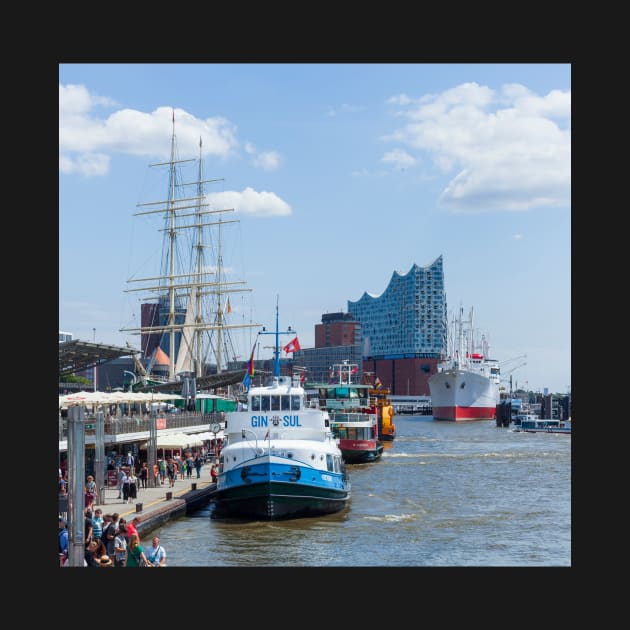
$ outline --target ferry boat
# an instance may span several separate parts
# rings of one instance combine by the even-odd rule
[[[345,362],[333,365],[331,379],[333,383],[318,386],[318,404],[320,409],[325,409],[330,415],[331,429],[338,442],[344,461],[348,464],[366,463],[380,459],[383,451],[383,445],[379,438],[379,408],[375,399],[370,398],[371,385],[352,382],[353,378],[358,372],[358,365]]]
[[[327,411],[307,404],[306,392],[301,384],[300,376],[280,376],[278,314],[276,309],[275,351],[274,374],[268,385],[250,387],[247,393],[247,410],[239,410],[227,413],[225,431],[227,442],[220,454],[213,518],[234,517],[262,520],[275,520],[314,516],[337,512],[345,508],[351,496],[351,487],[342,454],[332,433],[330,417]],[[264,330],[257,334],[268,334]]]
[[[571,421],[563,421],[556,419],[543,419],[534,414],[526,413],[515,415],[510,425],[511,430],[515,432],[533,432],[552,433],[571,434]]]
[[[478,348],[473,335],[473,312],[471,308],[469,319],[464,322],[461,308],[459,317],[453,321],[453,346],[447,359],[438,365],[438,372],[429,378],[428,383],[431,397],[433,418],[437,420],[458,421],[496,420],[496,407],[499,402],[500,369],[498,361],[488,358],[488,344],[483,336],[481,342],[481,348]]]

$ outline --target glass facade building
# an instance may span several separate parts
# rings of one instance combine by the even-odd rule
[[[386,289],[377,297],[366,292],[358,301],[348,301],[348,311],[361,326],[363,359],[392,359],[415,358],[438,359],[447,352],[447,306],[444,285],[443,262],[441,255],[435,261],[424,267],[414,264],[406,274],[394,272]]]

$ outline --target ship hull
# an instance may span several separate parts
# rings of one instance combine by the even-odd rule
[[[366,463],[376,461],[381,457],[383,450],[383,446],[380,442],[372,440],[343,440],[339,440],[339,445],[344,461],[348,464]]]
[[[467,421],[496,420],[496,406],[499,400],[498,384],[486,376],[468,370],[453,369],[439,372],[431,377],[428,382],[430,390],[434,420],[451,421]]]
[[[278,520],[323,515],[340,511],[346,506],[350,497],[350,486],[343,474],[313,468],[294,460],[285,464],[278,463],[278,457],[270,458],[263,456],[219,474],[217,490],[214,496],[215,507],[212,516],[216,518],[230,517],[263,520]],[[229,452],[229,447],[225,448],[224,453]],[[309,445],[313,450],[316,445]]]

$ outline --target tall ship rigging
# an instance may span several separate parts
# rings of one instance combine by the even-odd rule
[[[226,371],[227,358],[236,356],[230,333],[234,329],[260,327],[258,323],[230,323],[228,317],[231,312],[230,295],[251,291],[243,281],[226,281],[222,252],[224,227],[239,220],[226,220],[223,215],[235,209],[212,209],[204,190],[204,185],[221,179],[203,179],[203,139],[199,139],[199,159],[176,159],[175,114],[173,110],[170,160],[149,166],[168,170],[168,194],[166,199],[138,204],[139,211],[133,216],[161,219],[159,231],[163,232],[162,258],[159,275],[142,278],[130,278],[127,282],[132,287],[124,291],[142,293],[141,327],[121,328],[121,332],[141,335],[141,349],[147,362],[145,367],[136,366],[136,389],[180,390],[184,396],[194,398],[196,388],[225,386],[242,381],[244,370]],[[196,178],[189,182],[182,181],[182,170],[198,161]],[[216,364],[216,371],[211,376],[206,369],[212,358]]]
[[[438,365],[438,372],[429,378],[428,383],[432,402],[433,416],[434,420],[461,421],[494,420],[496,415],[496,407],[499,401],[500,369],[498,361],[488,357],[489,348],[485,335],[477,342],[473,325],[473,309],[471,308],[468,320],[463,319],[463,308],[460,308],[459,316],[451,322],[452,329],[449,340],[449,353],[447,358]]]

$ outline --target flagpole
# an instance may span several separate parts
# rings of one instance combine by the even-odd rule
[[[279,331],[279,314],[278,299],[277,297],[276,310],[275,332],[267,331],[263,328],[258,334],[275,334],[274,357],[274,377],[277,378],[280,376],[280,359],[279,336],[281,334],[293,334],[295,333],[289,325],[287,331]]]

